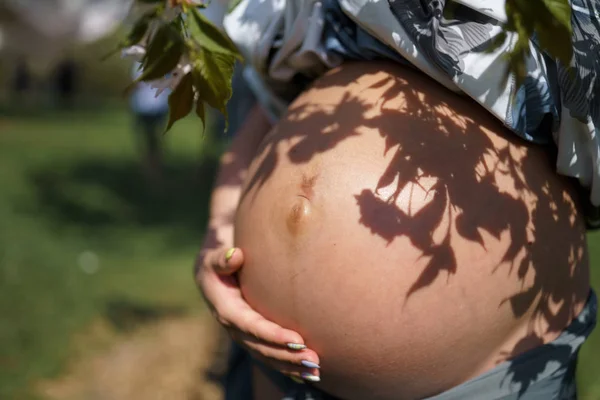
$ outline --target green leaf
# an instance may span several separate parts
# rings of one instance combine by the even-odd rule
[[[151,65],[145,68],[140,76],[127,86],[124,92],[127,93],[138,83],[144,81],[151,81],[161,79],[174,70],[178,63],[182,54],[182,46],[173,46]]]
[[[201,119],[202,123],[202,128],[204,132],[206,124],[205,109],[204,102],[200,100],[196,101],[196,106],[195,111],[197,116]]]
[[[168,25],[163,25],[155,31],[150,39],[146,49],[146,53],[143,59],[142,64],[144,67],[153,63],[163,54],[165,50],[172,46],[175,41],[180,41],[172,31],[170,26]]]
[[[121,44],[125,47],[131,46],[140,42],[148,30],[150,19],[153,17],[146,15],[141,18],[135,23],[126,40]]]
[[[221,53],[213,53],[207,50],[202,50],[199,60],[195,63],[193,72],[194,82],[199,94],[201,100],[205,102],[212,107],[218,110],[227,118],[227,114],[226,105],[232,94],[232,87],[231,83],[235,61],[234,57],[230,55]]]
[[[128,47],[139,43],[144,37],[148,31],[149,26],[151,21],[158,16],[159,7],[155,7],[142,15],[136,22],[133,26],[127,37],[120,45],[123,47]]]
[[[508,74],[512,73],[515,82],[515,86],[518,88],[524,83],[527,73],[525,61],[529,53],[529,49],[527,46],[526,48],[519,44],[517,46],[513,52],[509,57],[507,74],[506,79],[508,79]]]
[[[544,6],[539,10],[538,17],[535,28],[539,39],[539,43],[542,48],[551,55],[560,60],[564,65],[569,65],[573,54],[572,39],[572,32],[570,20],[571,18],[570,7],[565,0],[544,0]]]
[[[171,72],[176,68],[183,53],[183,45],[176,43],[166,49],[164,53],[153,63],[144,68],[144,72],[139,76],[136,82],[145,81],[150,81],[162,78]]]
[[[485,49],[485,53],[492,53],[501,47],[506,42],[507,38],[507,34],[505,31],[501,31],[494,37],[492,39],[489,46]]]
[[[194,102],[193,81],[191,73],[187,73],[181,80],[173,92],[169,96],[168,102],[169,104],[169,118],[165,133],[172,127],[175,122],[187,116],[191,112]]]
[[[573,54],[571,35],[569,31],[559,32],[561,31],[553,30],[539,29],[538,32],[539,43],[541,47],[554,57],[560,60],[565,65],[570,65]]]
[[[544,3],[547,9],[556,20],[557,22],[571,30],[571,8],[567,0],[543,0]]]
[[[507,74],[513,74],[517,86],[523,83],[526,76],[526,59],[530,54],[529,41],[536,33],[541,49],[553,57],[558,59],[566,65],[570,64],[573,52],[571,40],[572,31],[571,26],[571,10],[568,0],[543,0],[539,1],[523,0],[506,0],[505,7],[508,22],[504,25],[504,31],[516,33],[516,41],[513,49],[508,55],[508,67]]]
[[[188,24],[192,38],[194,38],[201,47],[210,51],[210,52],[227,54],[236,58],[242,61],[242,57],[233,43],[229,38],[202,14],[196,9],[191,9],[192,18],[188,18],[189,22]]]
[[[164,25],[154,34],[148,47],[142,65],[143,73],[125,90],[129,90],[132,86],[141,81],[149,81],[162,78],[166,75],[174,70],[179,62],[184,51],[184,44],[171,25]]]
[[[198,3],[189,4],[185,2],[180,3],[181,7],[182,7],[183,13],[187,13],[191,10],[190,9],[196,8],[197,9],[203,9],[207,8],[208,4],[210,4],[210,2],[206,2],[198,4]]]
[[[148,31],[149,26],[152,19],[156,17],[158,12],[158,8],[154,8],[146,13],[136,21],[131,30],[128,34],[127,37],[118,44],[117,48],[102,57],[101,59],[104,60],[118,52],[120,49],[138,44],[144,37]]]

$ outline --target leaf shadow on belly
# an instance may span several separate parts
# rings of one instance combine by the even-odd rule
[[[242,200],[251,192],[257,193],[260,188],[270,177],[278,165],[280,155],[277,147],[282,141],[297,140],[297,142],[285,155],[287,159],[295,164],[304,164],[309,162],[317,155],[332,150],[341,142],[353,136],[359,136],[358,132],[345,129],[349,126],[360,126],[365,107],[358,99],[345,95],[341,102],[334,106],[326,107],[309,105],[290,109],[285,119],[277,125],[271,133],[266,137],[258,151],[260,162],[256,172],[249,178],[242,195]],[[314,135],[319,135],[314,130],[315,123],[324,128],[319,140],[314,140]],[[346,116],[342,125],[338,120],[340,112]]]
[[[376,68],[337,69],[316,83],[311,90],[314,99],[334,87],[345,92],[340,101],[318,103],[300,100],[293,104],[275,132],[266,139],[261,150],[261,162],[245,189],[244,196],[257,189],[270,178],[281,157],[298,166],[332,150],[346,139],[376,131],[385,141],[385,155],[391,160],[376,181],[366,183],[361,192],[353,194],[361,218],[356,222],[389,243],[400,237],[408,238],[426,261],[426,266],[406,294],[406,299],[431,286],[444,274],[448,281],[461,267],[455,248],[457,241],[479,246],[486,251],[486,243],[493,239],[507,245],[500,261],[490,270],[490,274],[505,274],[507,279],[521,281],[521,289],[498,304],[499,308],[508,305],[516,319],[529,318],[529,335],[504,356],[510,358],[536,346],[562,331],[575,316],[576,305],[581,305],[588,295],[579,289],[578,282],[587,281],[587,255],[584,231],[571,185],[554,173],[553,148],[534,148],[510,133],[473,101],[450,92],[417,72],[378,64]],[[405,197],[411,187],[421,189],[430,199],[413,206],[410,196]],[[279,143],[290,140],[294,143],[286,154],[279,151]],[[421,181],[426,178],[435,182],[425,187]]]

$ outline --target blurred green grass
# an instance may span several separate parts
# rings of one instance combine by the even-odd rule
[[[201,240],[206,217],[207,202],[221,142],[209,135],[203,138],[196,120],[185,120],[166,136],[166,179],[162,189],[152,189],[143,179],[131,118],[124,103],[105,108],[0,118],[0,399],[29,398],[28,387],[36,380],[58,374],[69,355],[73,335],[97,318],[109,318],[117,328],[127,326],[118,317],[132,312],[146,317],[174,310],[196,312],[202,307],[192,279],[193,258]]]
[[[209,190],[222,144],[210,134],[202,138],[196,120],[185,120],[166,136],[167,183],[162,190],[152,190],[144,182],[140,169],[136,144],[126,106],[118,104],[112,107],[0,118],[0,399],[29,399],[28,387],[38,379],[58,375],[70,354],[73,335],[97,318],[110,319],[118,329],[128,325],[118,317],[129,312],[150,316],[171,310],[198,311],[202,308],[191,275],[192,260],[202,236]],[[580,398],[587,400],[600,400],[600,329],[582,350],[579,368]],[[589,235],[594,287],[600,289],[600,234]]]

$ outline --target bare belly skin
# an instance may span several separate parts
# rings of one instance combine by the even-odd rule
[[[416,399],[439,393],[493,368],[496,364],[555,338],[583,307],[590,288],[585,231],[571,184],[555,173],[553,162],[543,148],[520,141],[473,101],[450,92],[418,72],[385,63],[348,64],[329,73],[293,102],[287,115],[265,139],[249,171],[242,200],[236,216],[236,245],[244,250],[246,263],[239,278],[245,298],[257,311],[281,325],[298,331],[321,357],[321,389],[344,399]]]

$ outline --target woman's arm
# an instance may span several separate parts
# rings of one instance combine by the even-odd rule
[[[211,198],[209,216],[208,232],[203,248],[213,248],[223,246],[231,246],[233,242],[233,227],[236,209],[241,195],[243,181],[249,165],[253,159],[260,143],[271,127],[269,120],[259,106],[255,106],[250,112],[234,137],[229,148],[221,157],[220,166]]]
[[[259,107],[255,107],[249,114],[246,120],[235,136],[228,151],[222,156],[220,169],[212,195],[210,206],[209,226],[205,241],[196,263],[196,281],[208,305],[218,322],[226,328],[235,340],[251,351],[252,355],[278,370],[289,375],[298,377],[307,372],[313,375],[318,375],[318,371],[310,366],[320,363],[316,352],[305,348],[302,337],[297,333],[283,328],[261,316],[248,305],[243,298],[236,278],[234,274],[243,264],[243,253],[241,249],[232,248],[235,213],[241,196],[243,179],[260,143],[271,127],[267,118]]]

